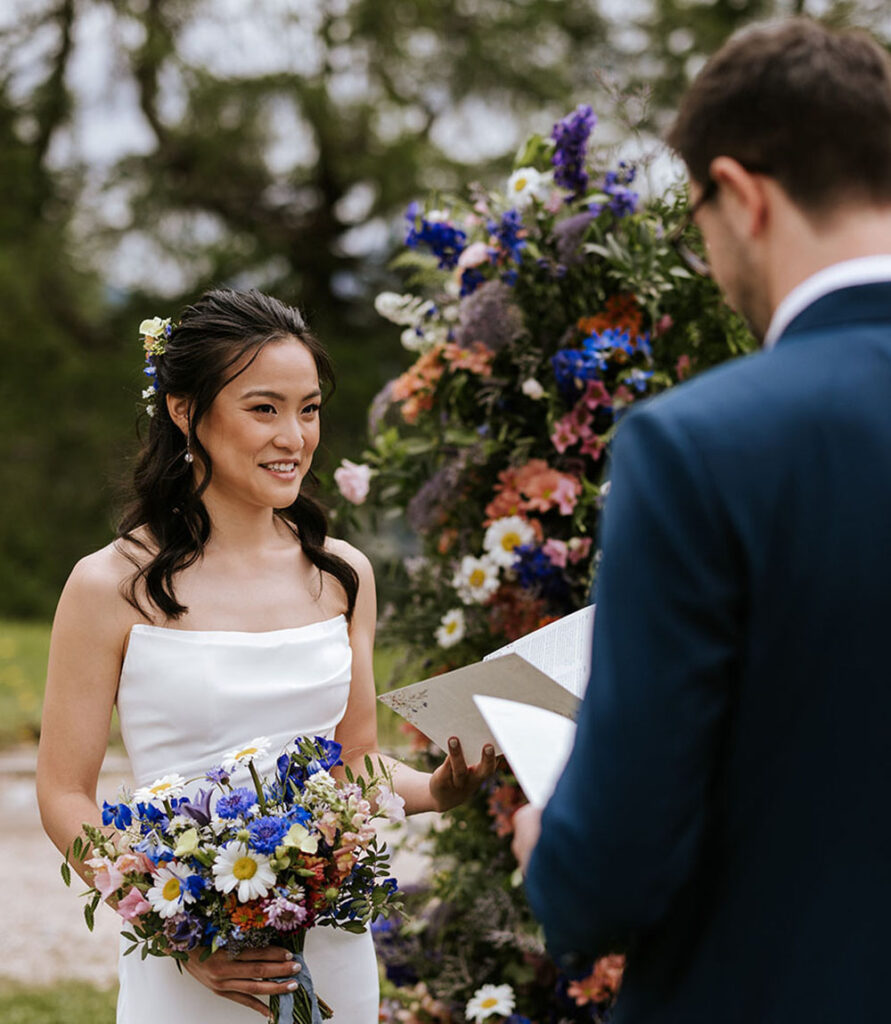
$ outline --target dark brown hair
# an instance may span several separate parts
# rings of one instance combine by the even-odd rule
[[[324,396],[329,397],[334,387],[333,367],[328,354],[307,327],[298,310],[257,291],[240,292],[222,289],[208,292],[185,310],[167,341],[163,355],[155,357],[155,412],[149,422],[147,439],[138,458],[133,480],[133,497],[118,526],[118,536],[146,552],[147,558],[128,555],[137,569],[125,588],[126,599],[145,616],[139,597],[141,584],[150,602],[169,619],[176,619],[189,610],[175,598],[175,575],[199,559],[210,536],[211,522],[201,497],[211,480],[212,461],[194,431],[222,389],[246,369],[267,344],[291,338],[301,341],[314,358]],[[358,577],[351,565],[324,548],[328,525],[322,508],[302,491],[293,505],[276,513],[290,525],[312,563],[342,584],[348,599],[348,617],[352,614],[358,590]],[[185,396],[191,399],[189,443],[205,473],[197,489],[191,467],[185,460],[186,440],[167,410],[166,395]],[[139,530],[148,530],[152,548],[138,537]]]
[[[825,213],[832,205],[851,201],[879,205],[891,202],[891,60],[886,52],[864,32],[832,30],[806,18],[795,18],[776,25],[754,26],[734,36],[709,60],[681,102],[679,113],[667,136],[668,144],[682,156],[693,179],[701,186],[707,185],[711,160],[720,155],[732,157],[746,167],[772,175],[795,203],[808,213]]]

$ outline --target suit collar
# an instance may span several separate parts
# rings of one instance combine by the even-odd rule
[[[764,348],[770,350],[785,331],[801,313],[824,296],[842,289],[861,285],[891,282],[891,254],[878,254],[845,260],[826,266],[801,282],[784,297],[775,310],[764,339]]]
[[[818,298],[795,316],[775,342],[780,344],[799,335],[813,330],[865,323],[891,323],[891,280],[877,283],[861,284],[840,288]]]

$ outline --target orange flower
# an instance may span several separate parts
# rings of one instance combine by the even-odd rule
[[[267,924],[265,911],[259,905],[259,900],[249,901],[243,904],[237,904],[234,900],[231,909],[227,906],[231,922],[245,930],[263,928]]]
[[[625,966],[625,956],[613,954],[604,957],[597,961],[591,974],[585,979],[571,982],[567,991],[569,996],[580,1006],[590,1003],[600,1003],[613,1000],[619,991]]]
[[[518,786],[508,783],[504,783],[491,791],[488,798],[488,810],[493,819],[496,833],[499,837],[505,837],[510,835],[514,832],[512,820],[514,812],[527,802]]]
[[[484,525],[488,526],[497,519],[520,514],[525,506],[518,491],[505,488],[496,494],[495,498],[486,506]]]
[[[642,332],[643,322],[643,314],[632,294],[615,294],[606,300],[604,312],[580,319],[577,324],[579,331],[586,335],[610,329],[617,328],[627,331],[633,340]]]
[[[450,363],[453,370],[462,369],[484,376],[489,373],[494,353],[481,342],[474,342],[468,349],[453,343],[446,344],[443,352],[445,359]]]

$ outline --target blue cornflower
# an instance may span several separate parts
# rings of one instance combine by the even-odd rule
[[[295,822],[305,825],[309,823],[312,819],[311,813],[304,807],[298,805],[291,808],[287,816],[287,822],[289,826]]]
[[[544,596],[563,597],[567,590],[567,584],[560,569],[552,563],[539,545],[529,544],[514,548],[518,557],[512,567],[522,588],[534,590]]]
[[[130,826],[132,822],[132,811],[126,803],[110,804],[104,800],[102,811],[102,822],[104,826],[113,823],[116,828],[120,830],[124,830]]]
[[[204,777],[206,781],[219,785],[228,785],[230,778],[229,772],[221,766],[212,769],[207,772]]]
[[[571,191],[575,197],[583,193],[587,187],[589,178],[585,165],[587,145],[590,134],[598,121],[589,105],[580,105],[574,112],[556,123],[552,130],[551,136],[555,144],[551,162],[555,169],[554,180],[558,185]]]
[[[220,798],[216,805],[216,812],[220,817],[230,819],[246,814],[257,801],[256,793],[246,787],[238,787],[226,796]]]
[[[429,220],[421,214],[419,227],[418,222],[419,207],[417,203],[411,203],[407,210],[406,217],[409,223],[409,229],[404,242],[409,248],[416,248],[422,244],[427,245],[437,258],[439,269],[451,269],[456,266],[461,253],[466,246],[467,237],[465,232],[453,226],[446,220]]]
[[[262,853],[272,853],[280,843],[288,827],[288,822],[282,818],[268,816],[255,819],[249,827],[251,847]]]

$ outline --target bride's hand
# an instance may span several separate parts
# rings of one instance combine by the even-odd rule
[[[273,946],[260,949],[247,949],[232,958],[222,948],[201,962],[199,951],[194,951],[184,965],[185,969],[200,982],[217,994],[256,1011],[269,1018],[269,1005],[257,996],[282,995],[297,988],[297,982],[290,980],[272,982],[272,978],[287,979],[299,972],[300,966],[284,948]]]
[[[447,758],[430,776],[430,792],[437,810],[444,811],[456,806],[465,801],[479,786],[483,780],[493,775],[496,765],[495,749],[489,744],[484,745],[478,764],[467,766],[459,740],[455,737],[449,739],[449,750]]]

